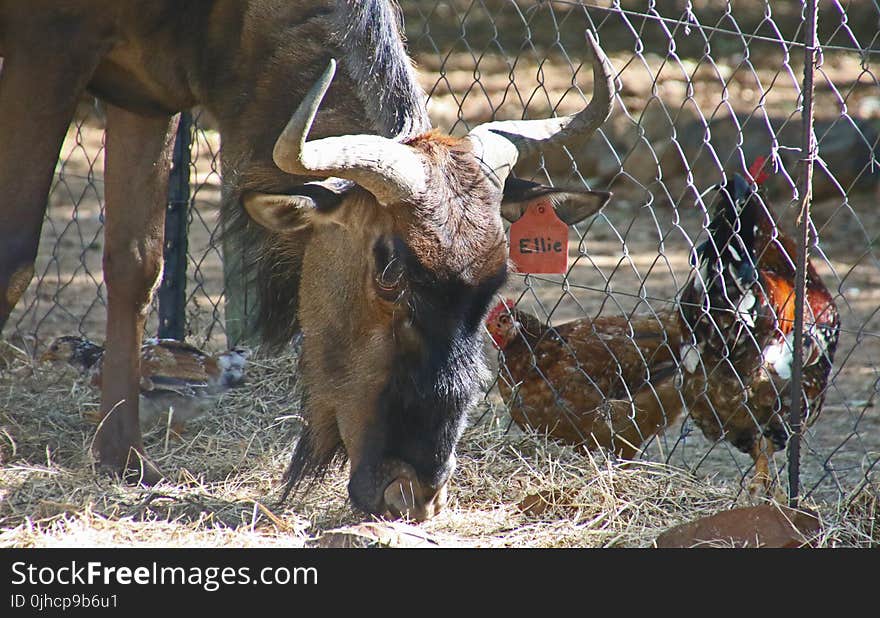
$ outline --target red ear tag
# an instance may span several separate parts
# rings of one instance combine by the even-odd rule
[[[549,200],[544,197],[531,202],[522,217],[510,225],[510,257],[519,272],[538,274],[565,274],[568,266],[568,245],[569,235],[568,226],[558,218]]]

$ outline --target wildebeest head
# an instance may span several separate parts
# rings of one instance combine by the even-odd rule
[[[613,87],[609,63],[592,37],[588,37],[594,53],[595,90],[591,104],[576,116],[546,120],[491,122],[476,128],[463,139],[432,132],[401,142],[374,135],[350,135],[307,141],[309,130],[335,71],[333,62],[299,107],[275,145],[274,160],[287,173],[331,180],[305,185],[299,195],[248,194],[242,198],[251,219],[295,243],[305,230],[309,240],[301,257],[298,316],[303,335],[302,366],[306,425],[287,474],[290,485],[323,470],[343,451],[352,464],[348,491],[355,506],[369,513],[427,519],[445,504],[447,481],[455,463],[454,451],[468,409],[478,395],[484,372],[481,324],[493,297],[507,277],[507,252],[501,216],[518,219],[525,202],[541,194],[549,195],[561,218],[571,224],[595,213],[607,202],[608,193],[563,191],[520,181],[505,182],[518,157],[541,147],[588,136],[608,117]],[[355,189],[336,191],[339,178],[356,183]]]

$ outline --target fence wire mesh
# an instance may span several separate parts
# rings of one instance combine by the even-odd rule
[[[762,203],[783,233],[794,234],[800,190],[798,181],[802,128],[805,8],[800,1],[657,0],[653,1],[573,2],[528,0],[419,0],[402,3],[409,47],[430,97],[429,108],[435,126],[459,135],[482,121],[572,113],[584,106],[592,89],[584,32],[595,31],[614,68],[617,93],[611,118],[590,142],[519,163],[518,175],[548,183],[611,190],[614,198],[597,217],[572,229],[569,268],[565,275],[514,275],[506,293],[520,308],[562,332],[562,323],[599,317],[623,323],[602,348],[611,360],[599,367],[600,353],[586,359],[560,353],[559,363],[596,386],[609,367],[619,384],[630,364],[639,364],[642,377],[652,360],[642,352],[633,356],[636,324],[663,335],[670,355],[679,353],[667,335],[682,292],[694,273],[694,249],[708,239],[707,227],[717,198],[710,188],[736,173],[744,174],[759,155],[770,159]],[[818,36],[820,45],[813,102],[818,150],[813,181],[810,257],[839,310],[842,326],[821,416],[806,430],[801,445],[801,494],[815,500],[851,499],[863,491],[879,491],[880,427],[874,404],[880,384],[878,307],[880,216],[874,206],[880,194],[880,91],[877,66],[880,55],[880,4],[871,2],[824,1],[819,4]],[[50,197],[35,278],[11,319],[6,335],[32,351],[58,335],[77,331],[100,341],[103,332],[105,296],[101,267],[103,188],[103,119],[99,104],[84,101],[64,143]],[[225,346],[223,267],[219,240],[220,138],[208,119],[197,116],[192,132],[186,297],[186,339],[216,349]],[[635,438],[639,457],[680,465],[700,475],[738,482],[745,489],[753,473],[754,460],[730,442],[729,426],[718,440],[705,438],[698,419],[688,410],[678,418],[662,414],[657,429]],[[544,385],[550,396],[546,409],[562,415],[566,377],[528,365],[525,380],[512,375],[510,355],[500,354],[499,376],[488,395],[498,422],[511,422],[531,380]],[[611,393],[597,392],[602,423],[606,427],[618,402]],[[773,470],[786,470],[784,452],[775,457]],[[159,322],[154,306],[147,332],[155,333]],[[647,381],[655,399],[660,398],[657,384]]]

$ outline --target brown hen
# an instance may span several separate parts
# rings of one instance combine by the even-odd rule
[[[578,319],[558,326],[548,326],[506,301],[493,308],[487,319],[487,328],[502,355],[502,373],[498,385],[514,421],[521,427],[540,431],[561,442],[590,449],[601,447],[631,460],[645,441],[663,429],[681,413],[682,402],[676,386],[677,362],[675,355],[681,344],[678,321],[672,312],[629,318],[621,316]]]

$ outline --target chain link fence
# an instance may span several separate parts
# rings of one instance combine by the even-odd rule
[[[876,0],[819,2],[818,49],[814,95],[804,90],[804,59],[810,13],[801,1],[678,0],[590,2],[519,0],[417,0],[402,3],[409,47],[417,63],[435,126],[459,135],[483,121],[570,113],[585,105],[592,88],[584,31],[595,31],[616,72],[617,93],[612,117],[589,143],[576,150],[547,153],[518,165],[518,175],[547,183],[613,190],[614,197],[598,217],[573,229],[570,267],[566,275],[514,275],[505,294],[543,322],[554,324],[600,316],[657,316],[673,308],[693,271],[692,250],[704,240],[713,201],[706,191],[733,172],[744,173],[758,156],[770,157],[775,169],[766,184],[767,204],[782,231],[795,236],[798,203],[803,197],[800,175],[804,157],[802,113],[806,102],[812,103],[817,151],[814,162],[810,258],[829,289],[841,314],[841,335],[821,417],[803,434],[798,460],[801,495],[814,500],[851,500],[866,491],[879,494],[880,424],[874,403],[880,384],[880,293],[873,285],[880,280],[880,215],[875,206],[880,195],[880,83],[880,7]],[[99,104],[85,100],[65,141],[51,192],[35,278],[10,320],[6,337],[33,351],[58,335],[76,332],[101,340],[105,314],[105,292],[101,271],[103,192],[103,120]],[[189,174],[184,301],[182,335],[196,344],[225,348],[223,267],[218,235],[220,192],[219,135],[199,113],[188,128],[190,159],[181,163]],[[725,440],[706,440],[687,413],[643,445],[639,457],[685,467],[701,476],[747,483],[753,460]],[[496,385],[489,393],[497,422],[510,422],[505,400]],[[148,333],[158,333],[162,325],[155,305],[148,324]],[[775,463],[783,473],[792,464],[780,453]]]

